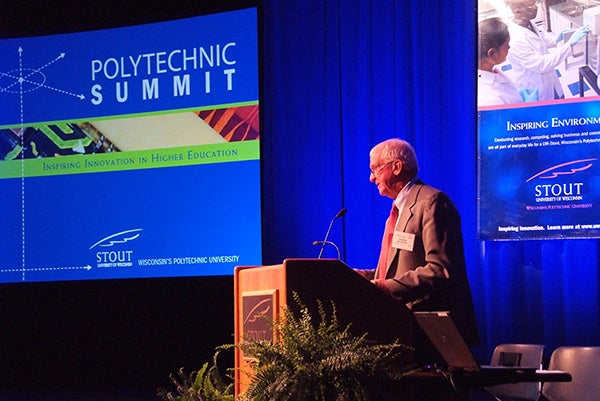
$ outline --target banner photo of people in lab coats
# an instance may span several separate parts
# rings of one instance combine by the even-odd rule
[[[600,2],[518,0],[478,0],[478,85],[477,89],[478,137],[478,235],[483,240],[504,240],[600,237],[600,109],[599,68]]]
[[[0,83],[0,210],[3,222],[0,226],[0,282],[58,281],[220,275],[231,275],[236,264],[261,265],[260,178],[260,138],[258,84],[258,36],[256,7],[177,20],[103,30],[1,40]]]

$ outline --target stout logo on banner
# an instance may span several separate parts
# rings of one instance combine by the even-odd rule
[[[597,159],[595,158],[590,158],[571,161],[559,164],[539,172],[525,181],[530,182],[534,180],[539,183],[534,186],[534,194],[536,203],[569,202],[579,202],[583,201],[584,189],[584,183],[575,178],[579,172],[585,171],[591,168]]]

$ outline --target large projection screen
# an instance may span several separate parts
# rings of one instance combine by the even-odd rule
[[[509,27],[509,48],[505,60],[496,64],[494,72],[478,70],[478,234],[482,240],[508,240],[599,237],[600,232],[600,91],[597,85],[600,57],[600,2],[531,1],[528,6],[533,12],[529,29],[513,22],[514,10],[503,0],[478,0],[478,24],[481,44],[482,30],[489,28],[491,19],[498,18]],[[570,43],[575,31],[586,24],[590,30],[590,34],[576,43]],[[496,92],[501,85],[504,89],[503,95]],[[555,82],[555,86],[549,87],[549,82]]]
[[[0,187],[0,283],[164,277],[231,275],[235,265],[261,265],[260,161],[257,9],[248,8],[170,21],[108,29],[46,36],[4,39],[0,41]]]

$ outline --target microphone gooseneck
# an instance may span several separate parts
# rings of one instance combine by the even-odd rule
[[[319,241],[320,245],[321,243],[321,248],[317,259],[321,259],[325,246],[329,241],[328,240],[334,221],[339,218],[343,216],[344,216],[347,211],[348,210],[344,207],[336,214],[330,222],[329,226],[323,241]],[[338,251],[338,256],[339,254],[339,248],[335,246]]]
[[[326,246],[324,245],[330,245],[334,247],[336,249],[338,257],[338,260],[341,260],[341,255],[339,247],[333,242],[331,241],[315,241],[314,240],[313,245],[317,246],[318,245]]]

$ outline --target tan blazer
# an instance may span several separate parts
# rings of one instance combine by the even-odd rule
[[[446,194],[418,180],[410,190],[404,206],[399,215],[397,230],[414,235],[414,243],[412,249],[390,249],[394,256],[387,270],[386,284],[393,296],[404,302],[412,311],[444,311],[449,310],[466,341],[472,344],[478,343],[479,339],[471,293],[466,270],[460,216],[455,206]],[[378,277],[377,270],[374,277]]]

